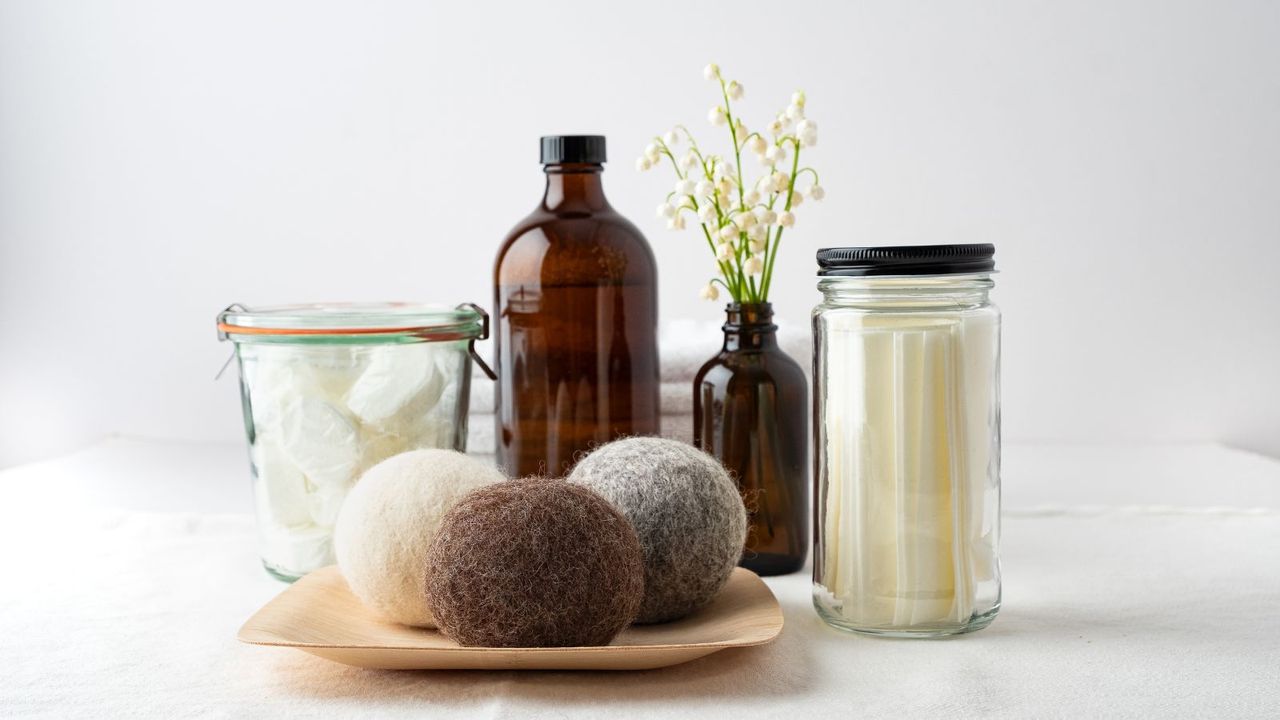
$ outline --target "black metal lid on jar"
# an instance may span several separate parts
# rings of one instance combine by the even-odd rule
[[[604,136],[596,135],[559,135],[555,136],[542,136],[541,141],[541,164],[578,163],[600,164],[606,162],[606,140]]]
[[[994,268],[994,244],[976,244],[825,248],[817,250],[818,276],[899,276],[961,274],[991,272]]]

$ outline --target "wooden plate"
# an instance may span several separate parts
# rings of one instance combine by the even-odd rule
[[[386,669],[504,669],[633,670],[663,667],[690,661],[726,648],[759,645],[775,639],[784,624],[781,608],[767,585],[751,571],[736,567],[728,583],[712,603],[687,618],[667,624],[634,626],[623,631],[610,646],[561,648],[463,648],[438,632],[381,621],[353,595],[335,565],[307,574],[259,610],[240,630],[237,638],[249,644],[294,647],[330,660],[359,667]]]

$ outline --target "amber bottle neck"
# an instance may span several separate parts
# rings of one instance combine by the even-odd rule
[[[544,167],[547,181],[543,202],[544,209],[554,212],[592,212],[604,209],[609,206],[604,194],[601,175],[604,168],[599,164],[588,164],[566,163],[564,164],[549,164]]]
[[[728,352],[743,350],[763,350],[777,347],[777,325],[773,323],[773,311],[770,303],[741,304],[732,303],[726,306],[726,321],[722,328],[724,332],[724,341],[723,350]]]

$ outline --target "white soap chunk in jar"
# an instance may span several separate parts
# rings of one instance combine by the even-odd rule
[[[302,471],[297,468],[279,445],[261,434],[253,448],[253,458],[256,475],[255,492],[259,500],[259,508],[273,521],[283,526],[293,526],[311,523],[311,518],[306,508],[306,479]]]
[[[422,416],[433,408],[439,399],[446,383],[445,376],[438,366],[433,348],[428,343],[412,346],[390,346],[371,349],[369,363],[347,393],[346,406],[364,423],[383,423],[397,415]]]
[[[338,486],[323,486],[317,487],[307,494],[305,499],[307,512],[311,521],[318,526],[330,529],[335,525],[343,502],[348,494],[351,485],[340,485]]]
[[[311,525],[298,528],[287,528],[259,518],[260,553],[265,563],[278,573],[287,576],[299,576],[314,569],[333,564],[334,558],[331,528]]]
[[[303,395],[288,398],[282,407],[280,425],[284,447],[292,461],[302,470],[313,485],[326,486],[347,486],[353,481],[360,462],[359,432],[355,420],[337,405],[321,398]]]

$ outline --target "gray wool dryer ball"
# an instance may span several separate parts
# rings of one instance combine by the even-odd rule
[[[392,456],[371,468],[362,476],[343,502],[334,532],[334,550],[340,570],[355,596],[385,619],[406,625],[432,627],[436,624],[425,594],[428,551],[444,516],[469,491],[506,480],[499,468],[453,450],[421,449]]]
[[[567,480],[590,488],[615,505],[634,525],[645,556],[645,592],[636,623],[656,623],[679,619],[711,601],[727,581],[741,555],[747,531],[746,512],[739,491],[722,465],[713,457],[685,443],[667,439],[642,437],[624,439],[601,446],[581,460],[573,469]]]

